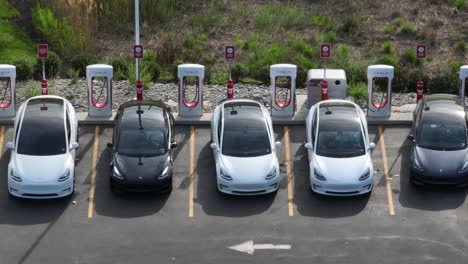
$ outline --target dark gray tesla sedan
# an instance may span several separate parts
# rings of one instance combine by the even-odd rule
[[[173,138],[173,118],[168,109],[161,101],[130,101],[120,105],[114,121],[113,139],[109,146],[113,148],[113,158],[110,166],[112,171],[110,181],[112,189],[118,189],[132,191],[154,191],[169,192],[172,188],[172,151],[177,145]]]
[[[460,187],[465,187],[468,183],[467,115],[464,101],[455,95],[441,94],[434,94],[426,97],[418,103],[414,113],[413,126],[412,132],[407,136],[413,143],[410,157],[411,175],[412,182],[416,184],[433,184],[450,185]]]

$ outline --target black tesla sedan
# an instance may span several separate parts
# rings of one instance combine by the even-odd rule
[[[172,189],[172,153],[177,144],[173,139],[174,135],[173,126],[173,118],[168,109],[161,101],[153,101],[145,100],[143,101],[130,101],[122,104],[119,108],[114,121],[114,126],[112,142],[108,144],[113,150],[113,158],[110,166],[112,171],[110,179],[111,188],[130,191],[153,191],[170,192]]]
[[[444,94],[435,94],[426,97],[418,103],[414,113],[413,127],[412,132],[407,136],[413,143],[410,158],[411,179],[414,184],[431,184],[450,185],[458,187],[463,187],[468,185],[468,164],[467,131],[467,115],[464,101],[457,96]]]

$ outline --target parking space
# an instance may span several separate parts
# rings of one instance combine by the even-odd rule
[[[3,176],[0,182],[0,232],[5,238],[0,243],[1,263],[120,263],[137,262],[180,263],[194,262],[213,263],[232,263],[236,262],[259,263],[267,261],[274,263],[312,262],[329,263],[409,263],[447,263],[466,263],[468,256],[468,207],[466,190],[446,190],[414,187],[408,182],[410,142],[406,138],[409,127],[369,127],[370,136],[376,147],[373,151],[375,186],[372,194],[355,197],[325,197],[311,193],[307,153],[303,145],[306,139],[304,126],[274,126],[275,138],[283,144],[278,153],[282,179],[277,193],[262,196],[242,197],[223,195],[217,191],[213,155],[210,146],[210,128],[206,126],[197,127],[183,126],[176,127],[176,139],[178,146],[174,154],[173,191],[169,194],[137,193],[113,193],[109,187],[111,148],[107,147],[112,138],[112,127],[81,126],[80,131],[80,148],[75,167],[76,183],[75,193],[71,198],[43,201],[33,201],[9,198],[7,187],[7,169],[10,153],[5,147],[6,142],[12,139],[12,127],[0,128],[1,153],[0,170]],[[259,246],[253,256],[227,248],[250,240],[263,245],[289,245],[291,249],[270,250],[267,246]]]

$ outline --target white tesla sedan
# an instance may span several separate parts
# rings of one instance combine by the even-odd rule
[[[70,102],[60,96],[37,96],[29,99],[20,106],[15,120],[13,141],[6,144],[11,151],[11,157],[8,167],[8,190],[11,195],[18,197],[37,199],[56,198],[71,195],[74,190],[74,167],[75,153],[78,146],[78,125],[75,111]]]
[[[349,196],[363,194],[371,192],[373,185],[373,166],[371,158],[370,151],[375,147],[375,143],[369,143],[369,138],[365,114],[359,106],[349,101],[341,100],[328,100],[317,103],[310,108],[306,121],[307,141],[305,145],[308,151],[311,187],[314,192],[326,195],[339,196]]]
[[[276,152],[281,146],[280,142],[275,143],[272,122],[268,110],[257,101],[246,99],[234,99],[224,101],[215,108],[211,122],[212,142],[210,146],[213,150],[216,165],[217,183],[217,187],[220,192],[236,195],[251,195],[264,194],[274,192],[278,189],[280,178],[279,165]]]

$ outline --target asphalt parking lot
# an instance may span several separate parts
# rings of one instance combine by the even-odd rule
[[[410,127],[370,127],[371,140],[377,145],[372,154],[375,172],[375,187],[370,195],[355,197],[326,197],[313,194],[309,187],[307,156],[304,146],[305,126],[275,126],[276,138],[283,143],[279,155],[283,178],[278,193],[255,197],[232,197],[217,193],[213,156],[210,147],[210,127],[176,126],[176,141],[180,144],[175,152],[174,175],[174,189],[170,195],[111,193],[109,185],[111,150],[107,146],[112,134],[112,127],[81,126],[80,131],[80,148],[75,172],[76,190],[73,197],[59,200],[23,200],[9,197],[7,189],[7,169],[10,153],[5,146],[12,137],[13,127],[0,127],[0,171],[3,176],[0,182],[0,263],[405,263],[468,263],[468,216],[467,189],[414,188],[408,181],[408,159],[410,144],[406,138]],[[245,253],[228,248],[245,243],[236,248],[251,252]]]

